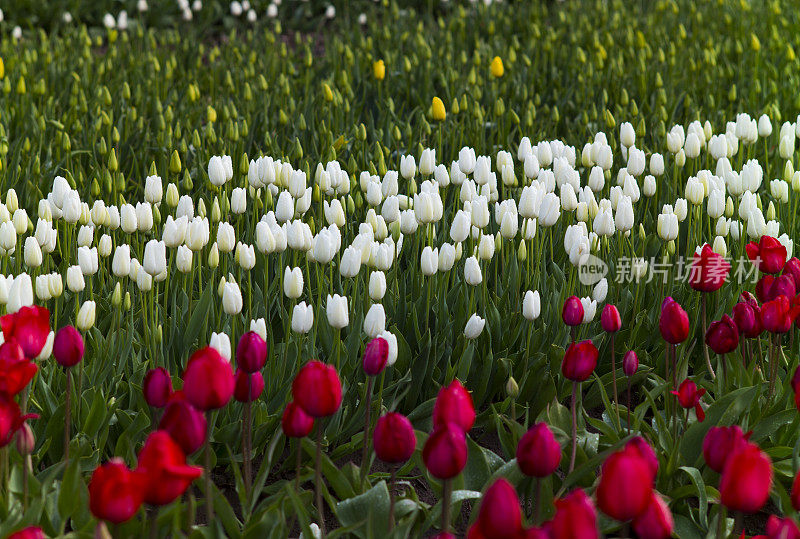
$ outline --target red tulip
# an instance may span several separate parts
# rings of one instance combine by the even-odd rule
[[[751,306],[758,307],[758,302],[757,298],[752,295],[749,291],[743,291],[740,295],[738,299],[739,302],[744,302],[750,304]]]
[[[258,371],[250,373],[238,368],[235,374],[235,382],[234,397],[237,401],[242,403],[255,401],[263,392],[265,385],[262,374]]]
[[[655,452],[648,442],[640,436],[634,436],[626,445],[624,449],[637,452],[642,459],[647,463],[653,478],[655,478],[659,468],[659,463]]]
[[[759,336],[763,330],[761,319],[760,307],[744,302],[739,302],[733,306],[733,318],[740,333],[749,338],[754,338]]]
[[[540,422],[531,427],[521,438],[516,449],[516,458],[519,468],[525,475],[540,478],[549,476],[558,468],[561,458],[561,447],[546,423]]]
[[[781,275],[775,279],[770,289],[770,295],[772,299],[780,295],[784,295],[791,300],[796,294],[796,288],[794,278],[790,275]]]
[[[599,539],[596,510],[590,498],[581,489],[577,489],[565,497],[554,502],[556,512],[553,519],[546,524],[545,528],[549,533],[551,539]]]
[[[187,465],[185,453],[166,431],[158,430],[149,435],[139,455],[138,464],[136,472],[143,474],[147,479],[144,491],[144,501],[149,504],[159,506],[169,504],[183,494],[192,482],[204,473],[201,467]]]
[[[0,345],[0,392],[13,397],[21,392],[29,383],[38,369],[37,365],[25,357],[23,350],[19,344],[15,341],[8,341]]]
[[[793,507],[796,511],[800,509],[800,472],[795,477],[792,484],[791,495],[791,502]]]
[[[452,423],[447,423],[436,428],[426,441],[423,450],[423,460],[428,471],[435,477],[442,480],[450,479],[462,472],[467,460],[467,446],[465,433],[460,426]]]
[[[237,367],[248,373],[253,373],[263,368],[266,362],[267,356],[267,344],[257,332],[249,331],[241,336],[236,349],[236,359]]]
[[[770,515],[766,524],[766,529],[767,535],[763,537],[769,539],[800,539],[800,528],[789,518],[780,518],[775,515]]]
[[[119,524],[128,520],[136,514],[143,502],[147,479],[144,475],[129,470],[121,458],[113,458],[95,469],[88,486],[91,512],[97,519]]]
[[[783,268],[786,262],[787,250],[776,238],[765,235],[760,238],[759,244],[751,242],[746,245],[746,252],[748,257],[758,268],[761,272],[773,274],[780,272]]]
[[[505,478],[499,478],[486,490],[481,503],[476,524],[487,537],[499,539],[516,539],[522,532],[522,516],[519,499],[515,489]]]
[[[698,421],[702,422],[705,418],[705,412],[700,403],[700,400],[706,392],[706,388],[698,389],[694,382],[687,378],[682,382],[677,391],[672,391],[671,393],[677,396],[681,407],[688,409],[694,407]]]
[[[149,406],[156,408],[163,408],[167,403],[173,391],[172,381],[169,372],[163,367],[157,367],[147,372],[143,382],[143,392],[145,400]]]
[[[377,420],[373,435],[373,443],[376,455],[381,461],[392,464],[397,464],[405,462],[411,458],[416,446],[416,436],[411,422],[403,415],[393,412],[389,412]]]
[[[335,368],[315,360],[312,360],[302,367],[296,376],[292,384],[292,392],[294,401],[303,408],[306,413],[312,417],[319,418],[333,415],[338,409],[341,404],[342,398],[341,384]]]
[[[692,288],[701,292],[712,292],[721,288],[727,278],[731,267],[729,262],[720,255],[714,252],[708,244],[704,244],[699,253],[695,253],[690,267],[689,280],[689,284]]]
[[[783,274],[792,276],[796,288],[800,290],[800,261],[797,257],[793,257],[787,261],[783,269]]]
[[[54,337],[53,346],[53,355],[58,363],[62,366],[67,368],[76,365],[83,359],[84,353],[84,341],[79,331],[71,325],[67,325],[58,330]]]
[[[797,367],[794,372],[791,382],[791,386],[793,390],[795,403],[796,408],[800,411],[800,367]]]
[[[638,357],[635,351],[631,350],[624,355],[622,363],[623,371],[626,376],[633,376],[637,371],[639,366],[639,362]]]
[[[707,433],[703,442],[703,453],[704,459],[709,468],[721,474],[728,457],[739,449],[747,445],[747,441],[751,433],[745,434],[738,425],[726,427],[712,427]]]
[[[661,312],[659,322],[659,328],[663,339],[671,344],[679,344],[688,338],[689,328],[689,320],[687,314],[677,301],[668,296],[662,303]]]
[[[739,330],[733,319],[727,315],[723,315],[722,320],[712,322],[708,328],[705,337],[706,344],[717,354],[726,354],[732,352],[737,348],[739,341]]]
[[[362,365],[365,372],[368,376],[375,376],[383,371],[387,363],[389,351],[389,346],[387,341],[381,337],[376,337],[369,341],[364,351]]]
[[[580,300],[577,296],[570,296],[565,300],[562,311],[562,319],[564,323],[569,326],[578,326],[583,322],[584,312],[583,306]]]
[[[26,357],[31,360],[37,357],[46,343],[50,330],[49,319],[50,313],[46,308],[34,305],[20,308],[17,312],[0,317],[0,323],[5,341],[15,340],[20,344]]]
[[[765,274],[760,278],[756,284],[755,290],[757,299],[762,302],[768,301],[775,298],[770,296],[771,287],[775,281],[775,276]]]
[[[282,416],[281,424],[283,432],[287,437],[294,438],[301,438],[307,436],[313,428],[314,423],[314,419],[310,416],[298,405],[294,402],[289,402],[286,407]]]
[[[0,393],[0,447],[5,447],[13,440],[16,433],[23,425],[27,419],[34,419],[40,417],[36,414],[30,414],[22,415],[19,406],[11,397],[4,393]]]
[[[621,521],[628,521],[640,515],[646,510],[651,498],[654,478],[650,464],[642,457],[638,449],[634,447],[626,448],[609,456],[602,465],[600,479],[595,495],[598,505],[603,512],[615,519]]]
[[[230,400],[234,390],[234,379],[231,364],[213,348],[208,346],[194,352],[186,366],[183,377],[184,384],[183,389],[187,399],[198,409],[205,411],[224,407]]]
[[[30,455],[34,452],[35,446],[35,438],[32,430],[30,426],[27,422],[23,422],[16,434],[16,448],[21,455]]]
[[[11,534],[12,535],[7,536],[7,539],[46,539],[46,536],[41,528],[34,526],[30,526]]]
[[[433,424],[435,429],[447,423],[452,423],[458,426],[466,433],[472,428],[476,416],[471,395],[458,380],[453,380],[449,386],[441,388],[436,399],[433,410]]]
[[[797,309],[790,304],[790,300],[785,296],[781,295],[773,300],[765,302],[761,307],[761,320],[765,330],[775,333],[784,333],[788,332],[794,319],[797,315]]]
[[[633,528],[637,535],[641,539],[666,539],[670,537],[674,528],[674,523],[671,511],[660,495],[653,490],[650,501],[645,511],[633,520]]]
[[[621,328],[622,323],[620,314],[617,308],[611,304],[607,304],[603,309],[601,315],[601,326],[605,332],[612,333],[619,331]]]
[[[203,445],[206,436],[207,424],[205,416],[188,401],[182,391],[176,391],[170,398],[159,423],[158,428],[166,431],[187,455],[193,453]]]
[[[561,370],[563,375],[568,379],[577,382],[582,382],[589,378],[596,367],[599,354],[599,352],[590,339],[579,342],[574,342],[568,347],[562,360]]]
[[[720,487],[721,501],[729,510],[747,513],[754,513],[760,510],[768,499],[772,481],[772,467],[770,458],[756,445],[749,442],[729,456],[725,464],[720,481]]]

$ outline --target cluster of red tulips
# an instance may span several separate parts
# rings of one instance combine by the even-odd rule
[[[639,537],[650,539],[666,539],[672,533],[674,526],[671,513],[665,501],[653,488],[659,464],[655,452],[642,437],[631,437],[623,449],[611,454],[604,462],[594,495],[595,502],[580,488],[555,501],[555,513],[552,519],[537,526],[525,528],[522,522],[522,512],[516,490],[508,481],[502,478],[495,481],[485,493],[477,519],[469,531],[469,539],[533,538],[548,539],[590,539],[599,537],[597,508],[613,519],[630,525]],[[546,423],[537,423],[521,438],[517,448],[517,465],[524,474],[538,481],[557,471],[561,457],[561,448]],[[538,494],[534,504],[533,522],[539,519]]]

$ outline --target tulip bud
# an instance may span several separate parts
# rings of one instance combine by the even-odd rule
[[[557,469],[561,459],[561,447],[546,423],[542,422],[533,426],[522,436],[517,447],[516,454],[517,463],[523,473],[528,476],[541,478],[549,476]]]
[[[197,408],[204,411],[221,408],[230,400],[234,389],[234,379],[231,365],[218,351],[209,346],[196,351],[190,358],[185,368],[183,377],[184,383],[183,390],[190,403]]]
[[[600,479],[595,494],[598,505],[602,511],[614,519],[622,521],[628,521],[640,515],[646,510],[651,498],[655,476],[653,470],[639,451],[633,446],[627,446],[622,450],[614,453],[606,459],[602,466]],[[624,491],[625,496],[619,495]]]
[[[164,367],[159,367],[149,370],[143,381],[143,391],[145,400],[149,406],[156,408],[161,408],[165,407],[173,391],[171,378],[169,373]]]
[[[265,385],[263,377],[260,371],[249,373],[240,369],[235,372],[235,381],[234,398],[239,402],[245,403],[255,401],[263,392]]]
[[[393,412],[389,412],[378,419],[373,435],[373,445],[377,457],[384,462],[391,464],[399,464],[407,461],[412,456],[416,446],[416,435],[410,421],[403,415]]]
[[[289,402],[286,407],[283,413],[281,423],[282,429],[285,435],[290,438],[302,438],[309,435],[314,426],[314,419],[310,416],[295,402]]]
[[[566,299],[562,309],[562,319],[565,324],[569,326],[575,326],[579,325],[583,322],[584,314],[584,309],[580,299],[576,296],[571,296]]]
[[[71,367],[79,363],[82,359],[84,355],[84,342],[82,337],[75,327],[69,325],[61,328],[55,335],[53,345],[53,354],[57,362],[64,367]]]
[[[326,365],[318,361],[310,361],[300,369],[292,384],[292,394],[295,402],[310,416],[315,418],[326,417],[334,414],[341,404],[342,397],[341,384],[337,372],[333,366]]]
[[[22,455],[30,455],[34,452],[35,446],[35,438],[32,430],[30,426],[27,422],[23,422],[16,434],[16,445],[18,452]]]
[[[460,474],[467,462],[467,452],[466,435],[458,426],[452,423],[445,423],[434,430],[425,443],[423,450],[423,460],[428,471],[435,477],[442,480],[450,479]]]

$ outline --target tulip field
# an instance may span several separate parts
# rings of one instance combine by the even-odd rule
[[[800,234],[800,16],[792,0],[601,0],[520,2],[449,0],[111,0],[56,2],[6,1],[0,13],[0,538],[111,537],[590,539],[600,538],[800,538],[800,262],[792,250]]]

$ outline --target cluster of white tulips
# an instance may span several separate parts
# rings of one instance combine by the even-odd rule
[[[212,156],[207,165],[207,199],[151,174],[144,181],[143,200],[118,206],[99,200],[85,201],[63,176],[55,179],[50,192],[39,203],[35,227],[11,189],[0,206],[0,246],[4,270],[16,273],[0,279],[0,300],[10,312],[34,301],[57,303],[65,287],[75,298],[77,325],[85,332],[95,323],[92,282],[114,280],[112,305],[131,304],[131,293],[158,295],[158,284],[171,282],[202,290],[211,269],[222,310],[230,317],[244,316],[266,333],[262,306],[253,304],[252,270],[263,267],[265,291],[272,276],[282,282],[284,326],[300,336],[312,333],[323,314],[337,334],[355,322],[367,337],[383,336],[391,345],[392,361],[397,357],[397,338],[388,331],[385,302],[399,271],[415,273],[428,290],[428,312],[432,295],[461,285],[471,307],[462,327],[465,339],[477,339],[485,329],[486,279],[510,263],[522,264],[525,284],[541,285],[542,259],[558,259],[552,242],[562,237],[565,256],[576,267],[591,253],[609,263],[622,254],[632,257],[632,276],[639,281],[648,274],[648,261],[644,254],[645,222],[651,223],[662,243],[665,258],[680,250],[680,223],[689,218],[684,248],[689,255],[706,240],[723,256],[746,235],[755,240],[765,233],[779,238],[791,255],[794,208],[789,209],[789,190],[800,192],[800,171],[794,172],[791,158],[800,123],[784,123],[779,132],[780,178],[771,179],[763,191],[765,168],[750,156],[757,140],[772,137],[771,121],[764,115],[757,122],[743,113],[715,135],[709,122],[673,127],[666,136],[668,154],[646,153],[636,147],[636,134],[630,123],[620,125],[618,156],[625,165],[614,171],[615,152],[605,133],[598,133],[580,151],[559,141],[532,142],[524,137],[514,153],[502,149],[494,156],[480,156],[466,146],[448,166],[437,162],[436,149],[425,149],[419,157],[401,156],[398,169],[378,174],[346,172],[337,161],[317,165],[312,178],[290,163],[266,156],[250,160],[248,169],[235,172],[231,156]],[[573,279],[567,292],[582,296],[585,324],[591,321],[609,293],[609,275],[581,293]],[[519,290],[520,311],[527,320],[536,320],[543,310],[539,291]],[[683,196],[658,209],[649,202],[659,191],[665,201],[684,184]],[[229,353],[230,343],[221,327],[212,338],[214,345]],[[363,319],[353,320],[354,302],[363,302]],[[667,161],[673,166],[672,181],[665,177]]]

